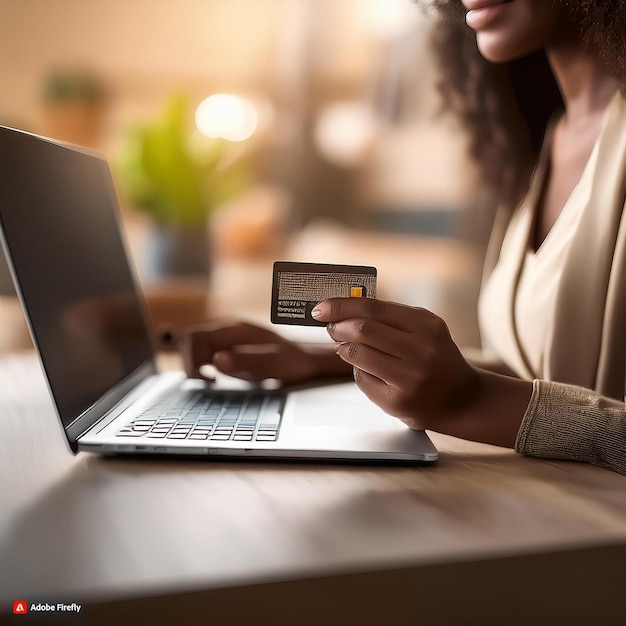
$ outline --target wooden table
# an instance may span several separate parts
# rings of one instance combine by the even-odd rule
[[[1,616],[12,611],[12,600],[82,602],[81,615],[68,618],[70,624],[341,624],[601,624],[626,624],[626,477],[598,468],[579,464],[522,458],[511,451],[432,434],[442,458],[434,467],[399,467],[251,462],[182,461],[169,459],[108,459],[83,453],[74,456],[68,451],[33,353],[0,357],[0,623],[29,623],[29,616]]]

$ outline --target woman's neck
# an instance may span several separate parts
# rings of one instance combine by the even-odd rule
[[[607,75],[603,68],[579,48],[563,45],[545,50],[565,103],[565,113],[558,121],[555,127],[550,148],[550,171],[541,197],[538,203],[534,237],[534,250],[538,248],[551,230],[581,177],[601,133],[606,109],[617,88],[617,83]]]
[[[577,42],[571,42],[547,48],[546,53],[565,103],[565,119],[567,123],[575,126],[603,113],[618,88],[618,82],[608,74],[600,63],[582,49],[582,45]]]

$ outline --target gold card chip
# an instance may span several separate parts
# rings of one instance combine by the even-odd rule
[[[350,297],[353,298],[359,298],[363,297],[363,289],[362,285],[357,287],[350,287]]]

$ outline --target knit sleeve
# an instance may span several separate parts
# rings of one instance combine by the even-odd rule
[[[531,400],[522,421],[515,445],[516,451],[527,456],[562,459],[591,463],[612,469],[626,475],[626,408],[623,402],[601,396],[594,392],[577,386],[534,379]]]

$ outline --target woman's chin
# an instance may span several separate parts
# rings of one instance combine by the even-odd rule
[[[491,33],[484,32],[477,34],[477,42],[478,48],[482,56],[487,60],[494,63],[505,63],[527,55],[537,50],[539,46],[519,46],[513,45],[512,39],[508,37],[503,37],[499,34],[495,35]]]

